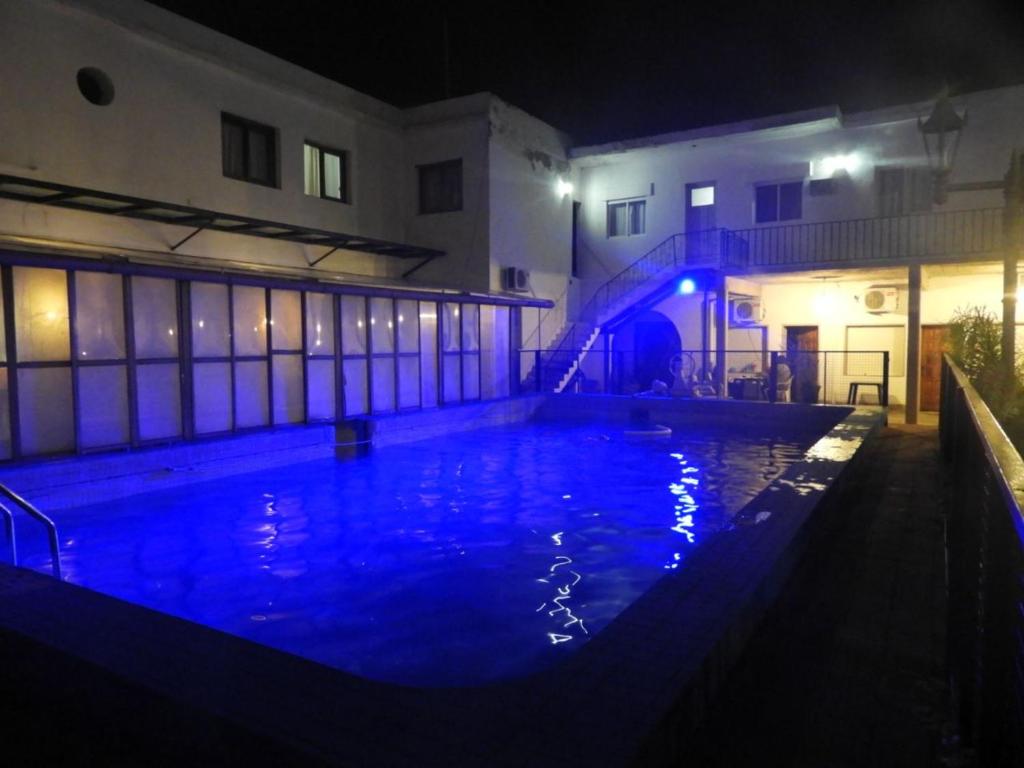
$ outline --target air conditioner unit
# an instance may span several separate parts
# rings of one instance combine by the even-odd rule
[[[515,267],[507,267],[502,270],[502,281],[504,289],[515,292],[529,292],[530,288],[529,275],[529,271]]]
[[[732,299],[729,306],[730,324],[734,326],[744,326],[761,324],[765,317],[765,313],[764,308],[759,299],[754,298]]]
[[[900,306],[900,293],[897,286],[870,286],[864,296],[864,306],[867,312],[874,314],[892,313],[898,311]]]

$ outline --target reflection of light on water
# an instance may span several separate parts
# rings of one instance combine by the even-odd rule
[[[698,512],[698,505],[693,497],[692,492],[699,484],[699,468],[688,465],[688,460],[680,453],[671,453],[671,457],[679,462],[681,478],[677,481],[669,484],[669,490],[675,496],[674,513],[674,524],[669,530],[685,537],[688,544],[695,544],[695,535],[692,529],[695,527],[694,513]],[[679,564],[682,559],[682,553],[677,551],[663,568],[670,570],[678,569]]]
[[[589,635],[589,631],[584,624],[582,618],[574,613],[572,608],[567,604],[573,597],[573,589],[582,581],[582,575],[569,567],[574,561],[566,555],[556,555],[546,577],[537,580],[542,583],[554,585],[556,590],[553,598],[543,603],[536,609],[537,613],[547,609],[547,615],[559,622],[565,621],[560,626],[561,632],[546,632],[551,644],[555,645],[570,641],[577,636],[573,634],[566,634],[565,630],[575,626],[585,635]],[[564,531],[560,531],[551,535],[551,539],[555,546],[560,547],[564,545],[563,539]],[[564,583],[556,584],[554,583],[565,579]],[[561,568],[567,569],[559,572]],[[548,607],[553,604],[553,608]]]
[[[805,457],[809,460],[823,460],[841,462],[850,461],[860,444],[860,441],[843,437],[830,435],[819,439],[807,452]]]

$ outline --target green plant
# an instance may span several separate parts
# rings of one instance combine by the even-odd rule
[[[998,418],[1003,419],[1017,415],[1024,400],[1024,370],[1019,359],[1015,360],[1014,368],[1015,374],[1013,382],[1006,382],[1003,376],[1001,345],[1002,332],[1000,323],[995,314],[981,307],[969,307],[956,310],[949,324],[950,354]]]

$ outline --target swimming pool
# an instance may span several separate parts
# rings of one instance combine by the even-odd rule
[[[596,425],[530,423],[490,428],[384,448],[353,460],[324,459],[62,511],[59,517],[68,581],[274,647],[371,679],[420,686],[474,685],[525,675],[562,660],[599,632],[661,577],[679,570],[697,546],[730,525],[731,517],[801,455],[814,438],[737,437],[735,432],[706,426],[678,429],[669,440],[640,442],[624,439],[621,429]]]

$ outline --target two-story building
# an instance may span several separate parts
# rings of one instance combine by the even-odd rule
[[[926,368],[954,309],[971,305],[1000,309],[1002,245],[998,191],[963,192],[936,208],[917,124],[930,104],[908,105],[848,116],[832,108],[590,147],[574,147],[565,133],[486,93],[401,110],[150,5],[102,0],[15,0],[0,5],[0,321],[0,458],[13,459],[141,445],[509,396],[528,379],[559,389],[577,372],[627,391],[645,388],[681,354],[694,368],[679,372],[728,393],[731,380],[765,376],[771,351],[821,360],[800,370],[806,399],[845,399],[848,383],[878,381],[881,370],[848,354],[858,350],[889,352],[890,402],[932,405],[934,381]],[[953,181],[1002,176],[1024,106],[1024,86],[963,96],[970,113]],[[520,348],[544,350],[538,371]]]

